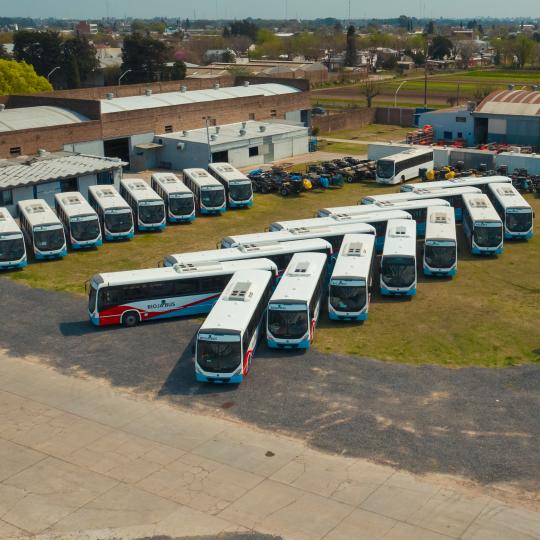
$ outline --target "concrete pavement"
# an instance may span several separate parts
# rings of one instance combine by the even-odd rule
[[[395,539],[531,540],[540,537],[540,514],[504,504],[478,490],[471,491],[448,479],[433,481],[363,460],[324,454],[307,448],[304,443],[255,430],[229,421],[187,413],[157,401],[136,400],[95,381],[66,376],[29,359],[13,359],[0,350],[0,538],[139,538],[159,535],[175,537],[264,538],[274,534],[288,540]]]

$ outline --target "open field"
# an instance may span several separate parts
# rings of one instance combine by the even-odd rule
[[[540,83],[540,71],[512,70],[507,71],[495,70],[471,70],[467,72],[436,73],[430,76],[428,83],[428,106],[433,107],[439,107],[446,106],[449,99],[459,97],[461,103],[473,98],[475,90],[479,88],[504,89],[508,84],[513,83],[518,87]],[[401,106],[414,107],[423,105],[424,87],[423,75],[413,74],[410,78],[404,77],[398,77],[381,82],[381,94],[374,99],[374,105],[385,106],[392,106],[394,102],[394,95],[399,85],[405,81],[398,94],[397,103]],[[322,105],[330,108],[351,105],[363,106],[366,102],[359,90],[359,84],[340,87],[328,88],[312,91],[313,103]]]
[[[353,143],[337,142],[331,141],[319,140],[318,147],[320,150],[330,152],[337,152],[349,155],[355,156],[359,156],[366,155],[368,150],[367,145]]]
[[[459,274],[453,281],[420,278],[418,296],[411,300],[383,300],[375,293],[368,322],[363,325],[332,324],[322,315],[315,346],[323,352],[337,352],[407,363],[433,363],[451,366],[505,366],[529,362],[540,362],[540,352],[538,340],[540,289],[538,283],[538,262],[540,258],[540,239],[538,235],[529,243],[507,243],[504,255],[494,259],[481,259],[469,256],[461,237]],[[199,218],[191,225],[170,226],[162,233],[136,235],[136,239],[126,243],[108,243],[95,252],[72,253],[63,261],[32,263],[25,270],[4,274],[9,278],[36,287],[84,295],[84,284],[94,273],[156,266],[163,256],[170,253],[213,248],[221,237],[233,233],[244,233],[264,230],[271,221],[312,217],[319,207],[355,204],[365,194],[397,191],[395,187],[382,187],[366,184],[355,184],[324,192],[309,192],[298,197],[282,198],[277,195],[257,195],[254,209],[242,211],[230,211],[220,217]],[[540,200],[528,196],[538,214],[540,210]]]
[[[412,128],[403,128],[398,126],[378,124],[371,124],[360,128],[340,130],[331,132],[324,132],[320,133],[321,138],[326,136],[338,139],[354,139],[377,142],[402,140]]]

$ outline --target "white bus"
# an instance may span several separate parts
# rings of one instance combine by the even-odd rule
[[[343,320],[352,321],[367,320],[375,262],[375,243],[372,235],[346,235],[337,258],[329,283],[328,308],[329,318],[333,320]]]
[[[375,228],[365,223],[350,223],[336,225],[332,227],[327,226],[302,228],[269,232],[257,233],[226,237],[222,239],[218,246],[222,248],[228,248],[243,245],[258,245],[268,243],[293,241],[303,239],[321,238],[329,242],[332,246],[334,253],[338,252],[345,234],[371,234],[375,235]]]
[[[476,255],[493,255],[503,253],[503,245],[504,239],[503,224],[499,215],[491,203],[488,196],[484,194],[463,195],[464,202],[463,217],[463,230],[468,242],[472,253]]]
[[[443,206],[439,207],[429,207],[427,213],[425,239],[423,257],[423,273],[428,276],[454,276],[457,272],[457,244],[455,214],[452,208]]]
[[[197,208],[201,214],[220,214],[226,211],[226,200],[225,189],[223,185],[205,170],[200,168],[193,168],[191,169],[184,169],[183,174],[184,182],[189,189],[193,192]]]
[[[434,165],[434,156],[432,148],[412,148],[378,160],[376,168],[376,182],[382,184],[399,184],[411,179],[419,177],[421,168],[433,169]]]
[[[163,261],[164,267],[170,267],[176,264],[196,264],[200,262],[219,261],[217,262],[234,261],[238,261],[256,258],[265,258],[269,259],[275,263],[280,274],[285,270],[294,254],[304,252],[313,252],[324,253],[329,259],[332,255],[332,247],[327,241],[317,238],[301,240],[286,242],[278,242],[255,245],[240,245],[236,247],[195,252],[190,252],[166,256]]]
[[[24,268],[27,264],[26,250],[23,233],[7,209],[0,207],[0,270],[5,269]]]
[[[380,203],[379,205],[385,207],[388,202],[400,202],[413,200],[434,199],[441,199],[447,202],[454,207],[456,219],[459,223],[462,219],[463,200],[462,197],[465,194],[480,194],[481,190],[474,187],[463,186],[454,188],[440,189],[420,188],[411,192],[405,192],[383,195],[367,196],[362,199],[362,204],[369,204]]]
[[[530,239],[533,235],[533,220],[534,214],[530,205],[512,184],[504,183],[492,183],[488,185],[488,194],[493,205],[504,223],[504,235],[505,239]]]
[[[195,205],[194,196],[190,189],[173,173],[153,173],[151,177],[151,186],[154,190],[164,201],[168,221],[172,223],[185,222],[192,222],[195,218]]]
[[[120,180],[120,194],[126,201],[132,209],[135,222],[138,231],[149,231],[164,230],[166,223],[165,204],[163,200],[150,186],[144,179],[136,178],[124,178]]]
[[[388,225],[385,243],[381,261],[380,278],[380,290],[382,295],[401,295],[412,296],[416,295],[417,279],[416,252],[416,229],[414,222],[405,220],[391,220]]]
[[[273,290],[274,280],[271,272],[262,270],[239,270],[233,276],[197,333],[195,351],[195,379],[200,382],[210,382],[239,384],[248,373],[261,334],[264,330],[264,322],[267,306]]]
[[[63,224],[44,199],[30,199],[17,202],[18,211],[21,229],[23,232],[27,242],[37,260],[61,258],[67,255],[67,247]]]
[[[412,219],[411,214],[401,210],[389,211],[377,207],[378,211],[374,212],[349,213],[339,213],[324,217],[271,223],[269,231],[289,230],[289,231],[303,228],[334,227],[339,225],[365,223],[370,225],[376,230],[376,249],[381,251],[384,245],[385,235],[387,223],[388,219]],[[363,206],[357,204],[357,208],[369,208],[376,205]]]
[[[512,183],[510,178],[503,176],[498,176],[478,177],[473,176],[469,177],[460,177],[447,180],[427,182],[413,183],[407,184],[400,187],[400,192],[407,192],[425,188],[432,189],[443,189],[459,187],[474,187],[479,188],[482,192],[487,193],[488,186],[492,183]]]
[[[208,166],[208,172],[224,186],[229,208],[253,207],[253,193],[251,180],[246,176],[228,163],[210,163]]]
[[[134,226],[132,210],[125,200],[122,198],[113,186],[105,185],[94,185],[88,187],[88,199],[90,204],[94,209],[98,215],[101,227],[105,240],[121,240],[134,238]]]
[[[102,245],[102,235],[98,217],[96,212],[79,192],[64,192],[55,194],[55,202],[56,212],[63,224],[66,236],[69,241],[71,248],[75,250],[79,249],[92,248]]]
[[[326,258],[323,254],[313,253],[302,253],[293,256],[281,280],[277,286],[268,304],[267,327],[267,343],[270,348],[285,348],[308,349],[314,338],[315,329],[320,312],[325,286],[326,264]]]
[[[140,322],[157,319],[205,314],[209,312],[235,272],[239,270],[254,269],[270,271],[277,279],[277,268],[269,259],[253,259],[244,261],[218,262],[201,263],[196,265],[178,265],[171,267],[97,274],[90,280],[88,311],[91,322],[96,326],[123,325],[127,327],[135,326]]]

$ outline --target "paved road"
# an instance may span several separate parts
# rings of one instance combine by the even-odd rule
[[[316,448],[394,465],[415,473],[446,473],[462,475],[485,484],[511,483],[531,493],[540,489],[540,366],[533,365],[496,370],[474,369],[451,370],[434,366],[415,367],[318,353],[276,355],[264,349],[260,350],[249,378],[241,387],[202,386],[195,383],[190,355],[190,343],[198,325],[196,319],[151,323],[132,329],[95,330],[85,319],[85,300],[72,296],[27,288],[0,278],[3,320],[0,345],[11,356],[36,355],[63,372],[103,378],[114,386],[161,397],[182,406],[209,411],[304,438]]]

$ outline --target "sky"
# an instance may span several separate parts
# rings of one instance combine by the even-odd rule
[[[250,16],[254,18],[291,18],[310,19],[322,17],[333,17],[348,20],[350,3],[352,19],[397,17],[401,14],[412,16],[433,18],[446,17],[456,18],[490,17],[525,17],[540,18],[540,0],[384,0],[377,2],[369,0],[267,0],[65,0],[0,0],[0,13],[4,16],[75,18],[91,18],[96,19],[107,16],[148,18],[165,16],[169,17],[209,19],[240,19]]]

